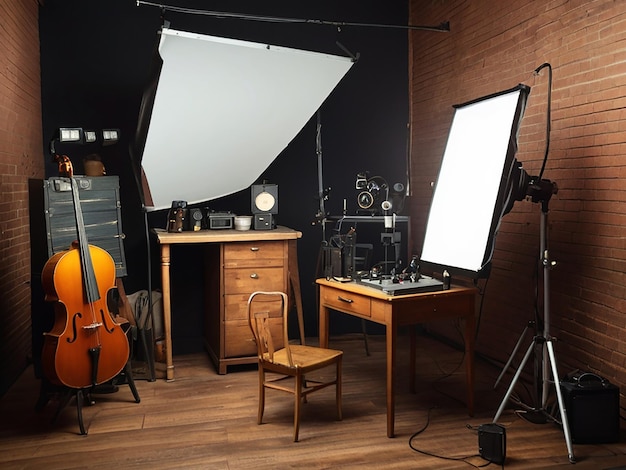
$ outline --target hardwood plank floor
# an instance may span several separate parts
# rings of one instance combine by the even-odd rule
[[[39,414],[33,410],[39,391],[39,384],[30,368],[0,401],[0,468],[7,469],[149,468],[154,469],[287,469],[294,468],[327,469],[455,469],[484,466],[487,462],[478,456],[477,425],[491,422],[499,405],[510,377],[494,392],[493,385],[500,370],[478,360],[476,366],[476,408],[474,417],[469,417],[465,405],[465,381],[462,353],[427,336],[418,336],[417,377],[417,394],[410,394],[408,384],[408,337],[400,336],[396,407],[396,438],[386,438],[385,365],[384,337],[370,336],[371,357],[366,356],[360,334],[331,338],[331,347],[344,350],[343,421],[335,421],[334,389],[327,389],[314,394],[303,407],[299,443],[292,443],[293,409],[291,396],[268,390],[263,426],[256,425],[257,402],[257,373],[255,367],[243,366],[230,369],[227,375],[218,375],[204,353],[175,357],[176,381],[168,383],[161,379],[154,382],[137,380],[141,403],[135,403],[128,387],[122,385],[117,393],[95,396],[96,404],[83,409],[88,436],[79,435],[74,403],[63,410],[54,424],[50,423],[57,406],[52,401]],[[504,469],[572,468],[576,470],[626,468],[626,447],[623,443],[595,445],[573,445],[578,464],[569,464],[563,432],[554,424],[531,424],[507,408],[499,421],[506,426],[507,454]]]

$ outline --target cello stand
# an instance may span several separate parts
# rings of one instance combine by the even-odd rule
[[[58,385],[51,384],[47,379],[43,378],[41,384],[40,395],[34,409],[38,412],[42,411],[45,406],[53,395],[59,396],[59,403],[50,424],[55,423],[61,412],[69,403],[72,397],[75,397],[77,410],[77,416],[81,435],[86,435],[82,413],[83,402],[87,399],[90,405],[96,404],[92,400],[89,393],[84,394],[83,389],[76,389]]]
[[[47,379],[42,379],[40,394],[39,398],[35,406],[35,411],[41,411],[49,400],[52,394],[57,393],[61,395],[59,404],[53,417],[50,423],[54,423],[64,408],[69,404],[70,400],[74,397],[76,402],[77,416],[81,436],[87,434],[84,424],[82,412],[83,404],[91,406],[96,403],[92,396],[93,393],[98,393],[98,386],[81,389],[53,385]],[[116,383],[127,383],[130,389],[136,403],[140,403],[140,397],[133,379],[131,361],[129,360],[122,371],[112,381],[112,385],[104,392],[99,393],[110,393],[118,390]]]
[[[81,435],[86,435],[87,433],[84,425],[82,413],[83,400],[89,400],[89,405],[96,404],[92,400],[89,392],[83,395],[83,389],[77,389],[67,388],[52,420],[53,424],[58,417],[63,408],[67,406],[73,395],[75,397],[77,412],[77,417]]]

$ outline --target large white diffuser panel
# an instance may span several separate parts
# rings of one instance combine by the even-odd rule
[[[344,57],[166,29],[162,30],[159,52],[163,61],[142,159],[142,163],[153,200],[153,210],[170,207],[172,200],[185,200],[190,204],[215,199],[247,188],[257,179],[305,125],[351,67],[353,61]]]

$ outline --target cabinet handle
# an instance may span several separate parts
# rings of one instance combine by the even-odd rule
[[[340,296],[338,296],[338,300],[344,302],[349,303],[353,303],[353,301],[354,300],[350,299]]]
[[[255,246],[254,246],[249,249],[253,252],[255,252],[259,251],[260,248]]]
[[[250,278],[254,279],[258,279],[259,277],[257,273],[252,273],[251,275],[250,273]]]

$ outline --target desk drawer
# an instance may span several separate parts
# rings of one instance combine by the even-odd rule
[[[371,317],[371,299],[367,296],[332,288],[324,287],[321,291],[321,302],[326,306],[344,312],[355,313],[362,316]]]
[[[224,268],[234,268],[254,266],[283,266],[284,262],[284,244],[281,242],[261,241],[259,242],[242,242],[227,244],[224,245],[223,259],[224,261]]]
[[[250,294],[233,294],[224,296],[224,321],[227,322],[235,320],[247,320],[247,302]]]
[[[247,320],[239,320],[225,322],[224,335],[224,357],[253,356],[257,356],[257,347],[251,330]],[[271,325],[272,337],[274,341],[274,346],[276,349],[281,348],[283,344],[282,337],[283,333],[282,324],[282,318],[270,318]]]
[[[268,268],[265,267],[261,268],[224,269],[224,294],[250,294],[255,291],[284,291],[285,287],[285,272],[282,267],[274,268]]]
[[[257,355],[257,347],[251,330],[247,321],[230,321],[225,323],[224,336],[224,357],[232,357],[252,355]]]
[[[247,311],[248,301],[251,293],[245,293],[243,294],[232,294],[224,296],[224,321],[226,322],[234,320],[248,320],[248,315]],[[255,299],[255,303],[258,309],[263,310],[272,311],[273,315],[280,316],[282,314],[280,298],[277,296],[266,298],[274,300],[267,300],[258,297]]]

